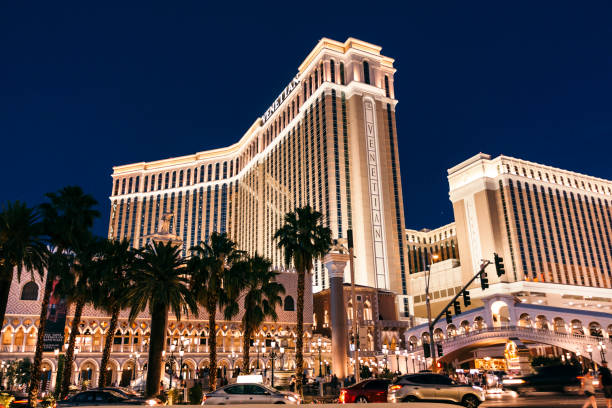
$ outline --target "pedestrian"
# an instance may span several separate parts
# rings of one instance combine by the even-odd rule
[[[600,367],[599,371],[600,379],[600,383],[603,389],[605,400],[606,398],[607,408],[612,408],[612,374],[608,366],[607,362],[603,362]]]
[[[590,406],[597,408],[597,403],[595,397],[594,379],[593,372],[590,368],[582,378],[581,383],[581,388],[584,394],[587,398],[585,402],[581,408],[586,408]]]
[[[292,392],[296,392],[296,379],[294,375],[292,375],[290,379],[290,389],[294,391]]]
[[[338,387],[339,382],[337,377],[336,374],[333,374],[331,381],[331,385],[334,392],[335,393]]]

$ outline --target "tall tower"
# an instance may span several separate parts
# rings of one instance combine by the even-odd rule
[[[395,116],[396,101],[393,85],[393,59],[380,55],[381,47],[351,38],[344,42],[323,38],[300,65],[297,73],[262,116],[258,118],[238,142],[227,147],[176,158],[114,167],[109,237],[130,238],[136,248],[146,244],[148,235],[157,230],[161,214],[173,213],[170,230],[182,239],[184,255],[188,256],[188,248],[209,237],[212,231],[225,231],[245,250],[268,256],[277,268],[284,269],[282,253],[273,240],[273,234],[282,225],[284,214],[307,204],[324,214],[324,223],[332,230],[333,238],[345,238],[347,229],[353,229],[356,258],[356,283],[396,291],[407,306],[406,272],[407,268],[402,193]],[[313,269],[313,289],[317,291],[329,287],[329,277],[320,261]],[[347,268],[344,280],[351,281]]]

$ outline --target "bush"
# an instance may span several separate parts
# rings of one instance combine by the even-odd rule
[[[201,384],[197,383],[193,386],[195,387],[190,388],[188,393],[189,397],[189,402],[194,405],[198,405],[202,402],[203,394]]]
[[[182,402],[182,390],[177,388],[174,388],[167,391],[167,405],[173,405],[178,404]]]
[[[0,407],[4,407],[8,408],[11,403],[14,399],[15,398],[11,395],[7,393],[1,393],[0,396]]]

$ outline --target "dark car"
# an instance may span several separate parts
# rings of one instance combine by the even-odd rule
[[[502,383],[505,389],[524,394],[533,391],[560,392],[571,392],[580,390],[580,380],[581,372],[580,368],[572,365],[558,365],[554,366],[538,367],[536,373],[524,376],[520,376],[512,377],[508,376],[503,379]]]
[[[390,381],[385,379],[367,379],[349,387],[341,389],[339,400],[342,403],[370,403],[379,402],[383,403],[387,402],[387,391]]]
[[[68,399],[56,402],[58,407],[88,406],[125,405],[158,405],[158,401],[154,399],[133,398],[129,398],[111,390],[91,390],[78,393]]]
[[[92,390],[94,390],[107,391],[105,390],[112,391],[113,391],[127,398],[135,398],[133,399],[144,398],[142,395],[135,391],[131,389],[123,387],[116,387],[108,386],[110,387],[96,388]]]

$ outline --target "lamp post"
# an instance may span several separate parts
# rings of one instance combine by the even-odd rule
[[[605,356],[606,352],[606,345],[600,340],[597,346],[601,356],[601,360],[602,364],[605,363],[607,363]]]
[[[415,356],[413,353],[411,356],[413,368],[413,373],[416,373],[415,362]]]
[[[384,355],[385,361],[385,370],[389,369],[388,368],[387,360],[387,356],[389,352],[387,345],[383,345],[382,347],[382,351]]]
[[[319,364],[319,377],[322,377],[322,357],[321,353],[322,343],[322,339],[319,337],[316,343],[313,344],[316,346],[318,346]]]
[[[277,342],[273,341],[272,340],[270,349],[269,358],[270,358],[272,363],[271,368],[272,366],[271,379],[271,386],[274,387],[274,375],[275,361],[278,356],[276,352],[276,348]]]
[[[256,349],[257,353],[257,370],[261,369],[260,368],[259,359],[259,340],[255,340],[254,345]]]
[[[281,346],[279,349],[279,351],[281,359],[281,370],[284,370],[284,354],[285,350],[284,347]]]
[[[170,346],[170,356],[168,357],[168,361],[170,364],[170,379],[169,388],[172,389],[172,381],[174,373],[174,365],[176,361],[176,359],[174,355],[174,352],[176,348],[176,340],[174,340]]]
[[[586,350],[589,354],[591,363],[590,364],[592,367],[593,363],[593,358],[592,356],[593,348],[590,344],[586,346]]]
[[[427,265],[425,271],[425,288],[426,304],[428,324],[429,338],[429,342],[430,354],[432,358],[432,369],[435,373],[436,367],[436,357],[435,355],[436,351],[434,343],[433,328],[431,323],[432,319],[430,297],[430,287],[431,267],[434,262],[438,259],[438,254],[431,255],[431,264]]]
[[[399,358],[400,352],[398,348],[396,347],[395,351],[397,366],[397,370],[399,373],[400,369]]]

